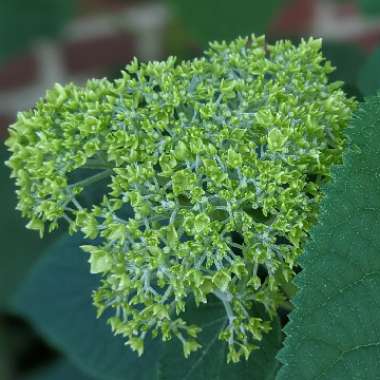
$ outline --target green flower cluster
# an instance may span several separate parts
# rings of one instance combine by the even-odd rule
[[[264,37],[238,38],[230,44],[213,42],[203,58],[181,63],[172,58],[164,62],[140,63],[135,59],[116,81],[90,80],[85,87],[56,85],[32,110],[20,113],[7,142],[12,155],[8,162],[18,187],[18,208],[29,221],[28,227],[43,234],[45,226],[54,231],[62,219],[67,221],[71,233],[80,230],[95,243],[82,248],[90,254],[91,271],[102,275],[102,284],[93,296],[100,316],[106,309],[114,309],[114,314],[109,321],[114,332],[125,337],[130,347],[141,355],[147,333],[168,340],[175,336],[182,341],[185,357],[200,347],[196,337],[201,329],[181,318],[191,299],[198,305],[216,296],[226,309],[226,323],[219,336],[228,346],[228,361],[236,362],[249,356],[264,333],[270,329],[270,320],[286,297],[283,287],[291,278],[308,231],[316,218],[320,196],[320,184],[328,179],[330,166],[340,161],[344,142],[343,131],[349,121],[355,102],[344,96],[340,83],[329,84],[327,76],[334,70],[320,53],[321,40],[310,39],[294,46],[288,41],[280,41],[273,45],[266,45]],[[264,306],[268,316],[266,321],[254,316],[257,303]],[[86,205],[85,196],[95,188],[96,199]],[[107,186],[95,187],[105,181]]]

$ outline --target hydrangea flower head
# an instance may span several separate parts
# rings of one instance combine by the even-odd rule
[[[18,187],[19,209],[29,221],[28,227],[43,232],[46,227],[53,231],[62,220],[67,222],[71,233],[78,230],[95,242],[82,248],[90,254],[91,272],[102,274],[102,283],[93,296],[99,315],[109,308],[115,311],[109,321],[115,333],[124,336],[128,345],[141,355],[147,334],[167,340],[175,337],[182,341],[185,357],[200,347],[197,338],[201,327],[189,323],[182,317],[190,301],[200,305],[215,297],[225,306],[226,322],[218,337],[228,345],[228,360],[235,362],[248,357],[264,333],[270,329],[270,320],[286,297],[283,288],[291,279],[309,229],[316,220],[320,198],[320,185],[328,179],[330,167],[340,161],[344,143],[343,132],[350,118],[355,102],[346,98],[339,83],[328,84],[328,74],[334,70],[320,53],[321,40],[310,39],[294,46],[288,40],[267,45],[263,37],[252,36],[227,43],[213,43],[202,58],[179,63],[172,57],[163,62],[138,63],[137,59],[127,66],[120,79],[111,82],[105,79],[89,81],[84,87],[56,85],[32,110],[20,113],[7,142],[12,155],[8,162]],[[259,318],[253,312],[259,303],[265,308],[267,319]],[[104,182],[106,186],[98,187],[90,203],[85,198],[97,184]]]

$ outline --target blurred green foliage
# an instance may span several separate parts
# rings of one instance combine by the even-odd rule
[[[0,63],[7,60],[13,55],[27,49],[29,44],[36,39],[42,37],[56,37],[68,19],[73,16],[75,10],[76,0],[71,0],[0,0]]]
[[[349,96],[362,97],[358,88],[358,79],[359,71],[365,61],[365,55],[363,50],[353,44],[324,41],[323,46],[323,52],[326,58],[331,61],[333,66],[335,67],[335,71],[331,74],[330,79],[332,81],[344,81],[344,90]]]
[[[375,95],[377,91],[380,87],[380,48],[377,48],[368,59],[360,70],[358,83],[361,91],[365,96],[371,95]]]
[[[207,46],[208,42],[216,40],[230,40],[236,37],[249,35],[253,33],[258,34],[262,34],[266,32],[270,23],[274,18],[279,10],[280,6],[287,2],[284,0],[274,0],[258,1],[234,0],[232,4],[230,0],[194,0],[190,1],[186,0],[168,0],[174,11],[181,21],[197,42],[203,47]]]
[[[366,15],[371,16],[375,16],[379,14],[380,14],[380,1],[378,0],[358,0],[360,8]]]

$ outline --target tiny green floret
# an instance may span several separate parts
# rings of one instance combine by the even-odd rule
[[[224,305],[227,320],[218,337],[228,345],[227,361],[235,362],[247,358],[270,327],[270,320],[287,297],[282,287],[291,280],[310,227],[316,220],[321,195],[319,186],[328,179],[331,166],[340,162],[345,143],[343,132],[350,119],[355,102],[345,96],[339,85],[328,83],[328,75],[334,70],[320,53],[321,41],[313,38],[294,46],[288,40],[267,45],[263,37],[238,38],[231,43],[212,43],[201,59],[179,63],[172,57],[163,62],[139,63],[136,59],[127,67],[118,81],[91,80],[84,87],[56,85],[32,110],[20,113],[11,128],[7,144],[12,154],[8,162],[17,185],[18,208],[29,221],[28,228],[40,231],[56,229],[62,219],[67,222],[70,232],[80,231],[95,243],[82,247],[90,256],[91,272],[102,274],[102,283],[93,297],[100,316],[107,308],[115,311],[109,322],[115,334],[121,334],[132,349],[142,355],[146,335],[161,336],[164,341],[177,337],[182,342],[185,357],[198,349],[199,326],[192,325],[182,317],[189,302],[206,303],[216,297]],[[265,307],[267,318],[258,318],[255,309],[260,304]],[[90,203],[85,198],[95,192]],[[107,187],[98,185],[108,181]]]

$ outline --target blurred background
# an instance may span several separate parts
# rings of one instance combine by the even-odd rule
[[[344,81],[346,93],[359,99],[375,92],[380,85],[380,0],[337,1],[327,0],[173,0],[152,1],[134,0],[0,0],[0,142],[6,138],[8,126],[14,121],[18,111],[31,107],[55,82],[63,83],[74,82],[80,84],[92,77],[117,78],[121,69],[135,56],[142,60],[164,59],[171,54],[185,60],[200,55],[209,40],[230,40],[240,35],[259,34],[265,33],[269,41],[286,38],[296,41],[303,37],[312,36],[324,37],[324,54],[337,68],[331,79]],[[8,170],[2,163],[8,157],[2,143],[0,149],[0,242],[0,380],[69,380],[90,379],[64,360],[61,354],[42,339],[29,323],[12,311],[12,299],[33,265],[59,233],[44,240],[24,228],[25,223],[15,210],[16,201]]]

